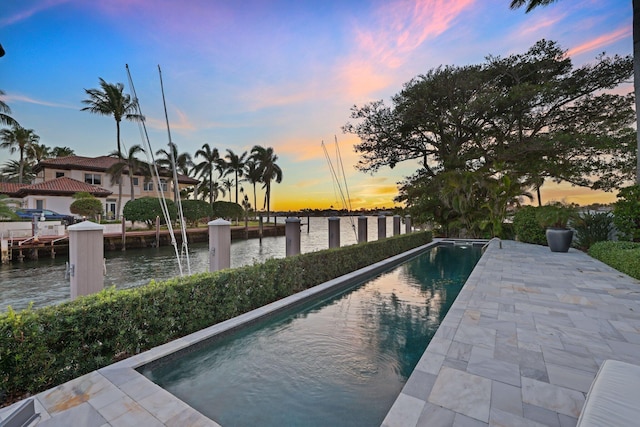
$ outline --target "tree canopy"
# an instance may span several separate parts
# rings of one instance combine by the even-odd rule
[[[399,199],[412,206],[428,207],[432,219],[459,221],[466,211],[458,202],[454,207],[446,195],[464,194],[473,187],[486,188],[486,180],[497,180],[493,190],[498,191],[504,176],[508,176],[508,202],[517,200],[517,195],[539,188],[546,179],[587,187],[610,190],[622,181],[633,177],[635,172],[634,94],[620,95],[606,92],[629,79],[633,71],[631,57],[598,57],[595,63],[574,68],[569,57],[555,42],[541,40],[524,53],[501,57],[488,56],[483,64],[460,66],[441,66],[408,81],[401,92],[392,97],[392,107],[378,100],[352,109],[352,121],[344,126],[344,132],[356,134],[362,141],[354,147],[360,155],[358,170],[374,173],[386,166],[393,168],[400,162],[417,159],[421,168],[402,184]],[[492,202],[476,200],[475,204],[484,205]],[[461,188],[451,189],[451,182]]]

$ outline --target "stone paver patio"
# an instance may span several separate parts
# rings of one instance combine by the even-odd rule
[[[384,421],[383,426],[574,426],[591,383],[601,363],[608,358],[640,364],[640,283],[578,251],[572,250],[566,254],[552,253],[545,247],[505,241],[500,249],[497,241],[493,241],[473,272]],[[91,373],[36,395],[36,412],[40,413],[39,426],[218,426],[216,424],[135,371],[136,367],[202,340],[224,328],[228,328],[286,303],[282,301],[212,327]],[[10,407],[0,410],[0,421],[6,417]],[[304,292],[294,298],[304,297]]]
[[[603,360],[613,359],[640,364],[640,283],[573,248],[569,253],[551,253],[547,247],[505,241],[501,250],[495,240],[469,278],[385,420],[383,426],[575,426],[587,392]]]

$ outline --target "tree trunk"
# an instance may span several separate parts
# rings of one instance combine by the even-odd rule
[[[117,200],[116,219],[119,219],[122,211],[121,209],[122,205],[122,193],[123,189],[122,180],[122,176],[120,176],[118,184],[118,196]],[[118,159],[122,159],[121,145],[120,138],[120,122],[116,119],[117,135],[117,141]]]
[[[640,185],[640,0],[632,0],[633,16],[633,44],[634,66],[634,87],[635,97],[637,132],[637,160],[636,183]]]

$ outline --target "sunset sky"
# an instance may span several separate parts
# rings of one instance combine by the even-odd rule
[[[324,141],[333,156],[335,137],[339,143],[353,208],[393,206],[398,181],[416,171],[416,164],[405,164],[370,175],[356,171],[355,136],[343,134],[340,128],[349,121],[350,107],[383,98],[387,104],[409,79],[440,65],[462,65],[482,62],[487,55],[500,56],[523,52],[541,38],[556,40],[571,55],[575,65],[592,62],[599,53],[627,55],[632,53],[631,0],[563,0],[528,14],[508,9],[510,0],[322,0],[255,0],[233,1],[193,0],[4,0],[0,1],[0,41],[7,53],[0,60],[0,86],[15,118],[24,128],[33,129],[47,146],[69,146],[80,156],[103,156],[116,149],[115,120],[81,111],[85,88],[99,88],[99,76],[111,83],[122,82],[130,93],[125,64],[129,65],[154,150],[166,147],[167,139],[157,65],[162,71],[172,136],[180,151],[194,154],[203,144],[240,153],[257,144],[274,148],[284,173],[284,182],[273,187],[272,208],[278,210],[341,207],[320,142]],[[543,202],[554,199],[582,203],[615,201],[615,193],[597,193],[568,187],[545,185],[542,192]],[[124,146],[143,144],[137,124],[122,122]],[[12,157],[7,150],[0,150],[0,165]]]

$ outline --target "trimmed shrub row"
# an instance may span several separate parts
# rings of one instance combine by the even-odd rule
[[[7,403],[23,396],[39,392],[138,353],[207,327],[326,281],[430,242],[431,233],[420,232],[352,246],[315,252],[282,259],[272,259],[260,264],[210,273],[203,273],[159,283],[153,281],[147,286],[125,290],[105,289],[99,293],[54,306],[17,312],[10,310],[0,315],[0,401]]]
[[[589,255],[622,272],[632,277],[640,280],[640,242],[608,241],[602,241],[592,245],[589,250]]]

